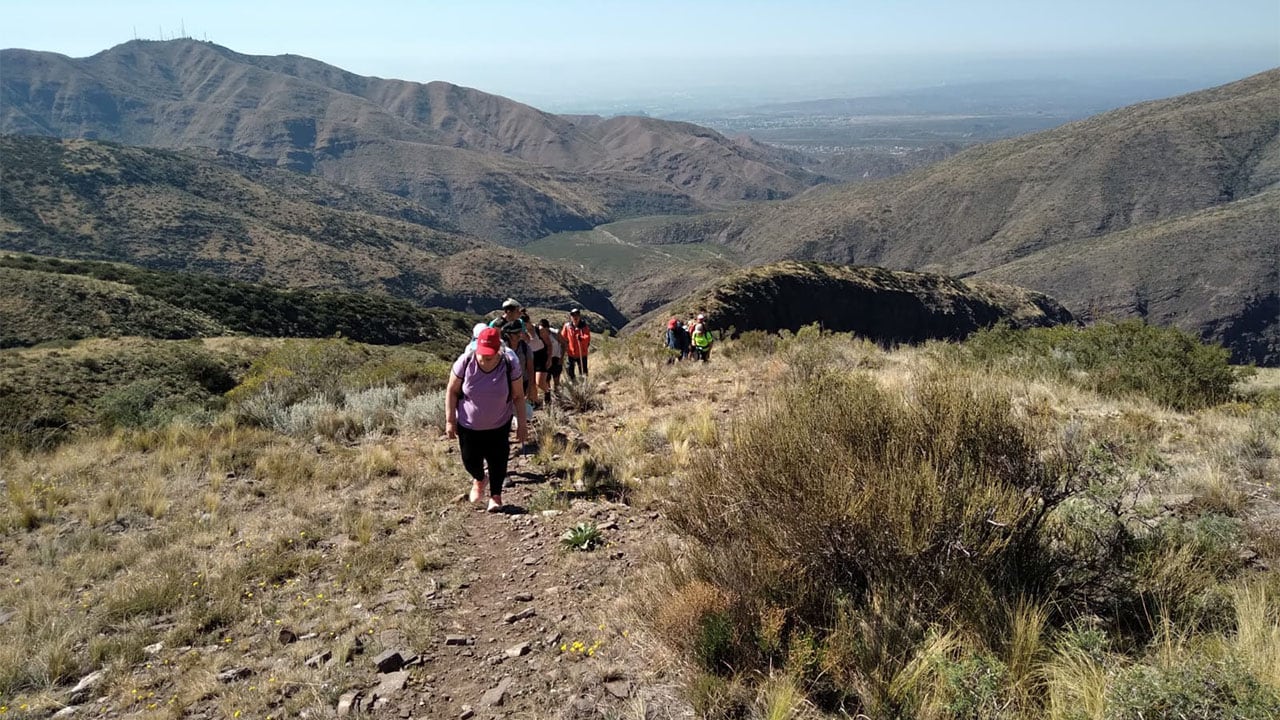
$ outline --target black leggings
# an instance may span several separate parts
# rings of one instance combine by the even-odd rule
[[[511,420],[505,424],[492,430],[472,430],[459,425],[457,431],[460,452],[465,469],[474,480],[481,481],[484,476],[486,461],[488,466],[491,496],[500,495],[507,472],[510,442]]]

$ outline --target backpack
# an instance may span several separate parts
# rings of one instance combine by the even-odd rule
[[[691,342],[691,337],[687,329],[680,325],[677,325],[676,332],[677,330],[677,340],[681,348],[687,348]]]
[[[507,381],[505,386],[507,390],[507,404],[514,402],[511,391],[511,383],[516,380],[512,376],[512,366],[505,348],[500,353],[502,358],[501,363],[505,366]],[[476,360],[474,348],[467,350],[464,354],[466,361],[464,365],[463,385],[465,398],[465,381],[473,372],[472,368],[480,369]]]

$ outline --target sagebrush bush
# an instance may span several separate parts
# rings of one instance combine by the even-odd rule
[[[407,429],[433,428],[440,432],[444,432],[444,421],[446,392],[442,389],[425,393],[406,400],[400,410],[400,426]]]
[[[368,350],[349,341],[337,340],[318,341],[287,341],[278,348],[255,360],[240,384],[227,394],[236,407],[243,407],[261,398],[269,398],[272,404],[282,409],[313,396],[319,396],[336,403],[341,400],[344,376],[360,367],[368,358]]]
[[[325,416],[339,413],[340,409],[338,405],[323,397],[318,395],[295,403],[283,409],[277,414],[271,416],[266,420],[274,430],[299,436],[309,436],[315,432]]]
[[[977,364],[1042,377],[1049,377],[1113,397],[1141,395],[1178,410],[1188,410],[1211,406],[1232,399],[1234,385],[1249,374],[1249,368],[1232,368],[1226,348],[1208,345],[1178,328],[1152,326],[1136,320],[1114,323],[1101,323],[1085,328],[1066,326],[1015,330],[1004,324],[977,332],[958,347],[958,357]]]
[[[237,420],[299,436],[317,434],[338,442],[349,442],[367,434],[392,433],[401,428],[443,424],[443,386],[450,365],[423,352],[398,348],[376,348],[339,340],[289,341],[254,362],[240,385],[227,394]]]
[[[400,415],[404,403],[405,391],[403,387],[373,387],[358,392],[347,394],[344,400],[345,409],[355,419],[366,434],[386,432],[394,432],[398,427]]]
[[[786,667],[810,656],[815,674],[805,679],[838,704],[849,700],[887,714],[896,709],[888,685],[932,624],[949,623],[1001,647],[1007,611],[1022,599],[1050,593],[1056,571],[1043,535],[1045,517],[1069,494],[1072,475],[1065,459],[1054,452],[1037,430],[1015,414],[1009,397],[963,377],[929,376],[903,395],[885,391],[869,379],[815,371],[785,386],[759,409],[744,416],[715,453],[698,457],[690,471],[689,492],[670,508],[671,523],[690,543],[690,551],[676,575],[729,592],[734,602],[724,611],[731,642],[709,669]],[[762,650],[760,620],[778,607],[788,609],[784,632],[772,651]]]
[[[1139,663],[1121,670],[1110,684],[1106,717],[1110,720],[1142,720],[1149,718],[1253,719],[1274,718],[1280,715],[1280,694],[1259,682],[1249,669],[1230,659],[1216,662],[1192,654],[1170,668]]]

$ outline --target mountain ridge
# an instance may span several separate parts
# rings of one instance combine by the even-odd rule
[[[175,148],[203,146],[225,149],[343,182],[393,192],[423,204],[468,232],[514,245],[560,230],[585,229],[609,220],[640,214],[693,212],[737,201],[788,197],[826,179],[794,164],[790,156],[752,143],[741,143],[691,124],[639,118],[560,117],[499,96],[443,82],[420,83],[363,77],[303,56],[249,56],[209,43],[187,39],[170,41],[132,41],[80,60],[29,50],[0,50],[6,72],[0,80],[0,133],[98,138],[137,145]]]
[[[1014,327],[1040,327],[1074,322],[1073,315],[1048,295],[994,282],[964,281],[940,274],[889,270],[883,268],[788,260],[744,269],[720,277],[698,290],[643,316],[627,326],[626,332],[656,332],[667,317],[687,318],[691,312],[706,312],[715,330],[736,334],[747,331],[798,331],[802,326],[818,323],[824,330],[853,333],[881,344],[917,343],[933,339],[959,340],[981,328],[1004,322]]]
[[[1274,217],[1280,207],[1280,194],[1270,192],[1280,181],[1280,68],[1216,88],[1114,110],[1049,131],[974,147],[934,165],[876,183],[823,186],[791,199],[718,214],[677,220],[648,229],[649,243],[714,242],[736,250],[749,264],[794,259],[941,272],[961,276],[982,274],[1055,247],[1073,247],[1082,257],[1106,237],[1257,198],[1248,215]],[[1209,340],[1233,337],[1206,328],[1233,326],[1241,314],[1262,319],[1263,327],[1248,331],[1252,337],[1275,338],[1280,314],[1267,318],[1275,274],[1274,255],[1260,249],[1276,245],[1275,225],[1253,221],[1234,224],[1240,232],[1222,232],[1201,221],[1200,231],[1232,245],[1233,251],[1255,263],[1246,274],[1258,284],[1242,287],[1236,300],[1220,299],[1211,318],[1200,313],[1165,284],[1157,295],[1170,296],[1160,313],[1170,321]],[[1233,287],[1235,271],[1212,260],[1212,242],[1175,247],[1129,243],[1142,264],[1185,279],[1187,268],[1215,275],[1195,281]],[[1096,265],[1081,293],[1048,282],[1024,262],[999,276],[1002,280],[1053,294],[1074,312],[1086,315],[1090,301],[1132,283],[1113,266]],[[1280,350],[1278,340],[1246,341],[1231,347],[1237,361],[1274,363]],[[1133,304],[1116,307],[1122,317],[1146,317],[1142,309]]]
[[[615,325],[625,321],[605,293],[562,268],[473,237],[423,226],[396,216],[416,212],[410,203],[370,191],[351,191],[356,198],[342,199],[347,192],[327,181],[208,151],[184,152],[133,147],[85,140],[59,140],[30,136],[0,136],[0,153],[8,163],[0,182],[0,249],[69,258],[121,261],[151,269],[209,273],[239,280],[297,288],[380,292],[426,305],[485,313],[513,293],[528,305],[565,309],[578,305],[597,311]],[[380,215],[356,208],[371,203]]]

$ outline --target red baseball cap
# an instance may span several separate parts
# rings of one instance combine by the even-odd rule
[[[488,327],[481,331],[477,339],[476,354],[482,356],[490,356],[495,355],[500,351],[502,340],[500,331],[496,328],[492,327]]]

